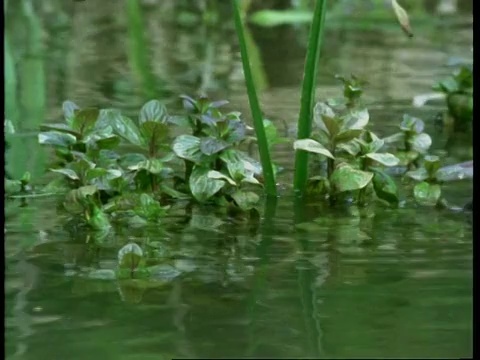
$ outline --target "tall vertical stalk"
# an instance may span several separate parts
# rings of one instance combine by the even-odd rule
[[[275,178],[271,161],[267,139],[263,123],[263,118],[258,99],[252,74],[243,24],[240,9],[239,0],[233,0],[234,14],[236,31],[239,42],[243,67],[250,106],[259,149],[260,158],[265,182],[265,188],[267,195],[276,196],[276,187]]]
[[[318,64],[325,18],[326,6],[326,0],[317,0],[315,7],[313,20],[310,31],[308,46],[305,64],[301,98],[301,105],[298,123],[298,131],[297,138],[300,139],[308,138],[310,136],[313,113],[313,109],[315,96],[316,80],[318,69]],[[297,150],[295,160],[294,190],[298,195],[302,195],[306,187],[308,176],[308,152]]]

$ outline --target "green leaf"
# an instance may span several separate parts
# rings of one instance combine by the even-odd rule
[[[119,110],[111,109],[107,109],[102,112],[102,121],[111,126],[115,133],[124,139],[132,144],[137,146],[142,147],[146,145],[146,141],[143,139],[139,129],[133,121],[129,118],[122,115]]]
[[[110,136],[105,138],[102,138],[96,141],[96,146],[97,144],[98,149],[114,149],[118,146],[120,142],[120,138],[115,135]]]
[[[408,171],[405,175],[417,181],[422,181],[428,179],[429,177],[427,170],[423,167],[412,171]]]
[[[373,132],[367,131],[365,134],[365,138],[368,145],[367,148],[367,153],[374,153],[380,150],[384,145],[384,141],[376,136]]]
[[[440,198],[441,194],[441,189],[440,185],[436,184],[431,184],[426,182],[422,182],[415,185],[414,190],[414,196],[417,202],[422,205],[429,206],[433,206],[437,204]]]
[[[98,231],[105,230],[111,227],[111,225],[108,219],[108,217],[99,207],[94,204],[92,207],[92,213],[87,216],[87,224],[93,229]]]
[[[78,188],[70,191],[65,197],[64,206],[66,210],[73,213],[77,213],[81,212],[86,209],[92,201],[90,198],[97,193],[98,189],[95,185],[89,185],[87,186],[83,186]]]
[[[118,255],[118,260],[119,268],[124,269],[128,269],[132,271],[138,268],[144,256],[143,251],[140,246],[132,242],[127,244],[119,250]]]
[[[132,166],[136,166],[139,163],[147,160],[146,156],[142,154],[138,153],[129,153],[122,156],[119,161],[120,166],[124,168],[128,168]]]
[[[356,129],[364,129],[364,127],[368,124],[369,120],[369,113],[367,109],[364,109],[360,110],[355,110],[351,111],[344,117],[343,122],[343,129],[345,130]]]
[[[74,102],[70,101],[66,100],[68,101],[63,102],[62,107],[65,119],[68,124],[71,125],[74,117],[75,115],[75,111],[78,110],[79,110],[79,108]]]
[[[71,126],[73,130],[78,131],[82,136],[86,134],[93,129],[99,116],[99,110],[94,108],[86,108],[88,109],[74,110],[74,115]]]
[[[238,156],[237,151],[232,149],[228,149],[220,154],[220,159],[226,164],[228,172],[232,179],[236,181],[240,181],[247,176],[243,160]]]
[[[246,136],[246,125],[240,120],[229,120],[228,122],[228,126],[227,135],[224,140],[231,144],[240,142],[244,140]]]
[[[137,171],[143,169],[152,174],[157,174],[161,173],[164,168],[163,162],[159,159],[146,159],[134,165],[130,165],[127,169]]]
[[[315,153],[323,155],[332,159],[334,159],[334,157],[329,150],[324,147],[323,145],[316,141],[311,139],[302,139],[300,140],[296,140],[294,143],[294,149],[297,150],[303,150],[308,152]]]
[[[225,180],[232,185],[235,186],[237,185],[234,180],[218,171],[212,170],[210,170],[207,174],[208,178],[215,179],[220,179]]]
[[[160,101],[156,100],[151,100],[144,104],[140,111],[139,120],[139,124],[142,124],[146,122],[164,123],[167,122],[168,116],[166,108]]]
[[[365,155],[367,157],[385,166],[394,166],[398,165],[400,161],[397,157],[392,154],[388,153],[370,153]]]
[[[50,171],[64,175],[73,180],[80,180],[79,176],[78,175],[74,170],[66,168],[62,169],[50,169]]]
[[[70,146],[74,144],[78,140],[73,135],[65,133],[61,133],[56,131],[50,131],[48,132],[43,132],[38,134],[38,138],[39,144],[46,145],[50,145],[68,148]]]
[[[341,192],[358,190],[363,188],[368,185],[371,181],[373,177],[373,173],[367,172],[352,168],[351,166],[344,164],[346,165],[341,165],[335,169],[332,175],[330,180],[331,184],[337,192]]]
[[[356,156],[360,153],[361,149],[360,143],[359,143],[355,141],[352,141],[347,143],[342,143],[338,145],[337,144],[337,149],[342,150],[353,156]]]
[[[362,129],[348,129],[350,130],[346,130],[342,131],[335,136],[335,143],[339,144],[348,142],[358,137],[362,134],[364,130]]]
[[[163,208],[158,201],[148,194],[142,193],[139,200],[139,205],[135,209],[136,214],[150,221],[154,221],[156,220],[165,214],[166,208]]]
[[[209,161],[209,157],[202,153],[200,146],[201,140],[197,137],[189,135],[179,135],[174,141],[172,147],[173,152],[179,157],[196,163],[200,164],[205,161]]]
[[[208,176],[210,169],[202,167],[195,166],[190,177],[189,182],[191,192],[195,199],[200,202],[205,202],[217,193],[221,189],[225,186],[225,181],[216,179],[213,179]]]
[[[417,159],[419,157],[419,153],[415,151],[398,151],[396,154],[397,158],[400,160],[399,165],[402,166],[407,166]]]
[[[424,129],[424,123],[421,119],[413,117],[407,114],[403,114],[403,119],[400,125],[400,129],[403,131],[412,132],[418,134],[422,133]]]
[[[320,102],[315,105],[314,112],[314,121],[317,126],[330,137],[334,137],[338,132],[340,128],[339,124],[334,112],[330,106],[322,102]]]
[[[230,144],[222,140],[210,137],[206,137],[208,138],[202,138],[200,142],[200,149],[202,153],[209,156],[218,153],[223,150],[230,146]]]
[[[387,144],[393,143],[402,142],[405,140],[405,135],[403,132],[399,132],[390,136],[383,138],[384,143]]]
[[[231,195],[238,207],[244,211],[247,211],[253,209],[258,204],[259,200],[260,199],[258,195],[252,192],[246,192],[238,190],[239,191],[237,191]]]
[[[432,139],[429,135],[425,133],[420,133],[422,134],[417,134],[412,137],[408,140],[411,146],[411,149],[418,152],[419,153],[423,154],[427,152],[430,147],[432,143]]]
[[[167,124],[158,122],[150,121],[145,121],[140,124],[140,131],[142,135],[145,142],[149,143],[149,145],[155,149],[157,149],[159,145],[163,145],[166,141],[165,141],[169,133],[169,129]]]
[[[429,155],[424,157],[424,166],[427,171],[429,178],[434,179],[436,176],[437,171],[440,169],[440,158],[437,156]]]
[[[370,170],[374,172],[374,176],[372,181],[376,195],[381,199],[391,204],[396,205],[398,204],[399,200],[398,188],[393,180],[390,176],[380,169],[370,168]]]

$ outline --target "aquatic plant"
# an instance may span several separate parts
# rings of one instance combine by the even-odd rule
[[[400,143],[400,146],[395,154],[400,160],[399,165],[406,166],[409,171],[419,166],[419,163],[421,159],[428,151],[432,143],[431,137],[426,133],[424,131],[425,124],[421,119],[413,117],[407,114],[404,114],[403,119],[399,127],[400,131],[383,139],[388,144]]]
[[[473,71],[472,66],[464,65],[454,71],[452,75],[446,79],[441,81],[433,86],[433,89],[441,92],[446,95],[446,102],[449,115],[454,119],[454,130],[467,130],[471,125],[473,117]]]
[[[424,158],[423,166],[415,170],[410,171],[406,173],[406,176],[418,182],[413,189],[413,195],[415,199],[420,205],[431,206],[441,205],[441,178],[438,176],[441,165],[440,160],[438,156],[429,155]]]
[[[249,55],[241,13],[239,0],[233,0],[235,24],[236,31],[239,42],[243,67],[247,90],[254,127],[258,143],[259,153],[265,180],[265,190],[268,195],[275,196],[276,194],[276,187],[274,171],[270,155],[269,148],[263,122],[263,116],[261,111],[254,80],[251,69]]]
[[[390,167],[398,164],[400,159],[389,153],[380,152],[384,145],[384,141],[376,136],[373,132],[366,130],[369,119],[368,109],[353,106],[360,96],[362,90],[357,86],[355,92],[344,91],[345,101],[334,100],[317,103],[314,110],[314,120],[315,128],[312,134],[312,138],[296,140],[294,144],[295,149],[320,155],[320,169],[325,168],[324,174],[313,176],[310,180],[308,190],[322,195],[326,195],[333,201],[340,194],[356,192],[356,200],[363,205],[366,201],[366,191],[373,187],[377,197],[392,204],[398,203],[398,190],[392,178],[380,168],[383,166]],[[344,80],[344,87],[350,87],[350,82]]]

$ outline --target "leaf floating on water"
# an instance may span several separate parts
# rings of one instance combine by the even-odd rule
[[[402,29],[409,37],[413,37],[413,33],[411,29],[408,14],[398,3],[396,0],[391,0],[391,3],[396,16]]]

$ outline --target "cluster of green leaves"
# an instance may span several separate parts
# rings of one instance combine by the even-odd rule
[[[454,71],[452,75],[446,79],[434,85],[433,89],[442,92],[446,94],[446,101],[449,114],[453,117],[456,130],[465,130],[470,127],[473,117],[473,67],[468,65],[464,65]]]
[[[424,157],[423,165],[415,170],[410,171],[406,173],[406,176],[418,182],[414,187],[413,194],[416,201],[421,205],[430,206],[441,205],[441,186],[442,180],[440,171],[440,160],[438,156],[428,155]]]
[[[388,137],[384,138],[385,143],[398,143],[401,145],[397,147],[396,155],[400,160],[399,165],[405,166],[410,170],[418,167],[422,158],[428,151],[432,143],[431,137],[426,133],[424,131],[425,124],[421,119],[405,114],[399,128],[400,131]]]
[[[48,185],[48,189],[62,189],[67,192],[64,203],[65,209],[74,214],[83,213],[88,224],[97,229],[103,229],[109,225],[109,214],[116,218],[137,222],[154,221],[166,212],[171,201],[188,199],[203,203],[214,203],[247,211],[253,209],[259,201],[259,196],[250,190],[250,186],[261,188],[262,170],[260,164],[238,148],[251,137],[247,136],[247,128],[238,112],[222,113],[219,109],[226,101],[212,102],[203,96],[196,100],[183,95],[182,99],[186,114],[170,116],[163,104],[156,100],[149,101],[141,109],[137,119],[133,120],[114,109],[82,109],[68,100],[63,105],[65,121],[61,123],[44,125],[38,137],[40,143],[54,148],[56,157],[51,172],[63,175]],[[175,138],[172,144],[170,133],[173,127],[180,127],[183,133]],[[275,131],[270,131],[271,142],[278,141]],[[191,134],[185,134],[186,129],[190,129]]]
[[[372,132],[366,129],[369,121],[369,114],[367,109],[357,105],[362,92],[359,80],[352,76],[352,80],[341,78],[344,85],[344,98],[340,100],[333,100],[317,103],[314,110],[314,118],[315,128],[312,134],[312,138],[295,141],[293,148],[317,154],[321,156],[321,165],[326,164],[323,174],[310,178],[309,190],[335,199],[341,194],[354,194],[354,198],[361,203],[365,203],[367,199],[365,195],[373,189],[377,197],[392,204],[398,203],[398,191],[394,181],[382,168],[398,165],[399,159],[392,154],[381,152],[385,142]]]
[[[175,119],[178,125],[191,129],[191,135],[183,134],[175,138],[172,147],[174,154],[185,161],[185,176],[177,182],[189,189],[193,197],[200,202],[205,202],[217,195],[214,200],[218,204],[234,204],[243,210],[251,210],[260,199],[257,194],[245,188],[249,185],[261,186],[261,165],[238,148],[247,140],[247,129],[238,112],[222,113],[219,108],[227,101],[211,102],[205,97],[196,100],[183,95],[183,104],[188,113],[186,117],[179,117]]]

